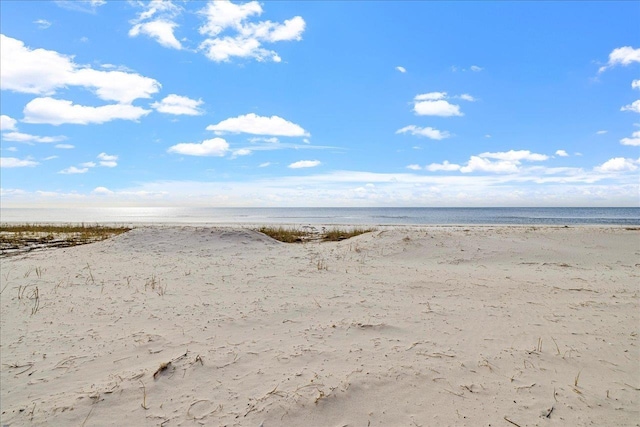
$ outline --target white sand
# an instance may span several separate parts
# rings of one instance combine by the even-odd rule
[[[640,233],[622,228],[458,227],[394,227],[338,243],[282,244],[248,229],[232,228],[143,227],[107,241],[73,248],[50,250],[1,259],[1,425],[234,426],[524,426],[640,426],[640,309]],[[167,369],[154,376],[161,364],[172,361]]]

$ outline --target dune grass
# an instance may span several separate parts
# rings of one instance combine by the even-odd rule
[[[57,225],[47,224],[0,224],[0,252],[4,254],[25,252],[35,249],[54,247],[67,247],[90,243],[106,239],[131,230],[127,227],[120,227],[79,224],[61,224]]]
[[[323,228],[322,231],[315,231],[312,229],[301,229],[290,227],[286,228],[281,226],[275,227],[269,227],[265,226],[256,230],[276,240],[286,243],[300,243],[308,241],[338,241],[345,240],[363,234],[374,231],[376,229],[368,228],[353,228],[349,229],[333,228],[328,230]]]

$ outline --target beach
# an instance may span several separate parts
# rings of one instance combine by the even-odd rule
[[[369,233],[338,242],[282,243],[254,230],[252,226],[234,224],[225,226],[139,226],[117,237],[86,245],[33,252],[1,258],[1,425],[41,425],[109,426],[113,425],[210,426],[639,426],[640,419],[640,228],[615,226],[382,226]]]

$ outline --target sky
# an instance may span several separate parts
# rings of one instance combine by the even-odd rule
[[[0,8],[1,206],[8,207],[123,206],[283,206],[434,206],[640,206],[640,2],[571,2],[267,1],[263,2],[78,0],[74,1],[1,1]]]

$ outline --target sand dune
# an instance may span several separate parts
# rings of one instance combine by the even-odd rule
[[[1,259],[1,425],[324,426],[495,426],[640,425],[640,361],[639,334],[640,232],[606,227],[390,227],[337,243],[284,244],[243,227],[140,227],[110,240],[83,246],[32,253]]]

